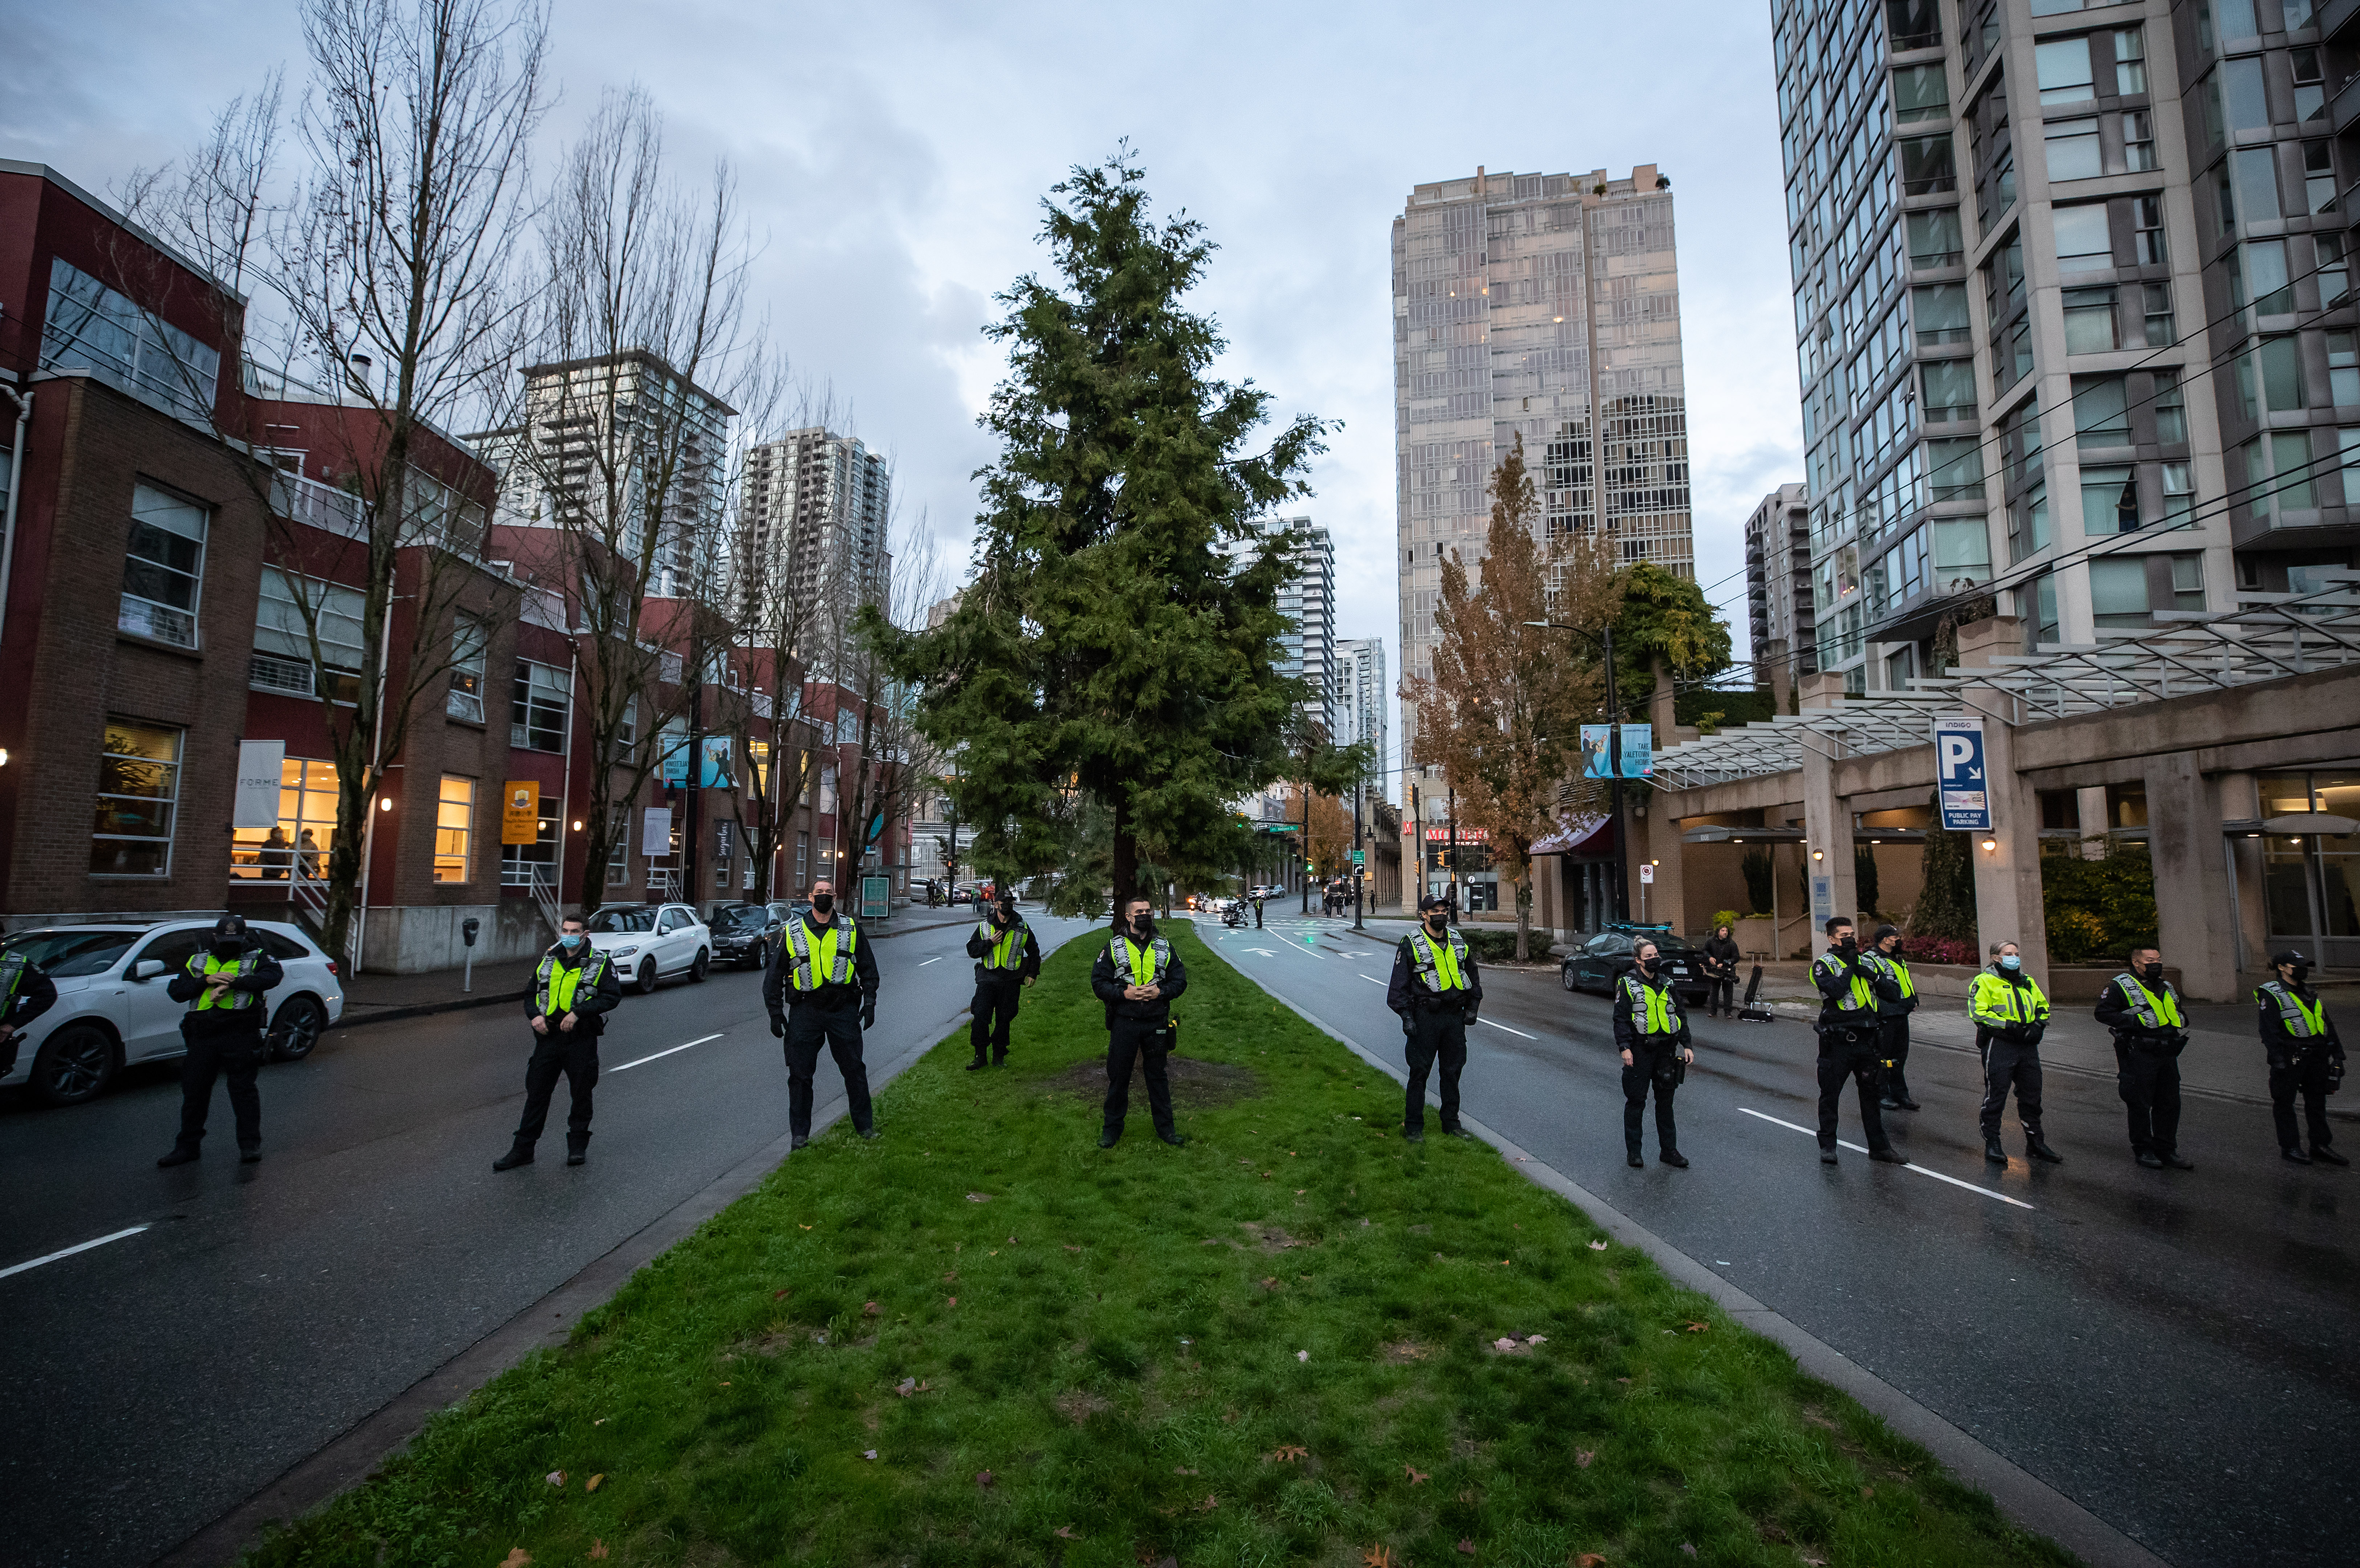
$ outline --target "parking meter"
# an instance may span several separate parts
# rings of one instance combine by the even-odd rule
[[[472,992],[472,950],[475,944],[480,929],[480,922],[478,919],[471,917],[461,921],[461,933],[465,950],[464,969],[463,979],[463,992]]]

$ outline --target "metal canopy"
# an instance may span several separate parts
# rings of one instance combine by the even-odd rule
[[[2360,833],[2360,822],[2336,814],[2321,812],[2303,812],[2277,816],[2266,820],[2245,819],[2224,822],[2223,827],[2223,835],[2252,837],[2346,836]]]
[[[1687,830],[1681,833],[1683,843],[1701,844],[1800,844],[1808,841],[1803,830],[1786,826],[1749,826],[1715,824]],[[1923,844],[1927,833],[1921,829],[1857,826],[1852,831],[1855,844]]]
[[[1833,757],[1873,754],[1930,743],[1932,717],[1972,712],[2012,724],[2043,721],[2360,664],[2360,572],[2331,570],[2321,574],[2335,585],[2304,594],[2240,593],[2235,609],[2215,614],[2159,612],[2153,627],[2101,631],[2094,644],[2040,644],[2032,655],[1998,655],[1989,666],[1913,679],[1910,692],[1878,692],[1700,738],[1657,753],[1653,762],[1657,784],[1683,789],[1799,769],[1807,746]],[[1967,702],[1968,687],[1999,696]]]

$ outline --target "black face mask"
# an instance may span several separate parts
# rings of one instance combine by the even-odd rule
[[[1155,924],[1153,915],[1142,913],[1136,917],[1133,923],[1133,929],[1137,937],[1142,941],[1152,939],[1154,933]]]
[[[812,906],[814,912],[823,915],[831,913],[834,906],[835,898],[831,895],[814,895],[812,900]]]
[[[1448,922],[1447,915],[1441,911],[1431,911],[1426,918],[1426,923],[1429,929],[1438,932],[1446,929]]]
[[[1657,964],[1657,960],[1654,955],[1636,959],[1636,967],[1644,974],[1652,975]]]
[[[2164,975],[2164,968],[2158,962],[2147,964],[2141,970],[2141,977],[2150,983],[2161,982]]]
[[[1857,953],[1858,949],[1857,937],[1851,935],[1847,935],[1839,942],[1839,949],[1848,954]]]
[[[2311,967],[2306,964],[2289,966],[2292,984],[2301,987],[2306,982]]]

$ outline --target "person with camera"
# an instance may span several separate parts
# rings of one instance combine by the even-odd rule
[[[2269,1067],[2268,1081],[2277,1135],[2284,1160],[2300,1164],[2317,1162],[2340,1167],[2349,1165],[2348,1158],[2334,1150],[2324,1101],[2340,1088],[2346,1055],[2322,1001],[2307,984],[2311,964],[2307,954],[2293,949],[2273,955],[2275,977],[2256,987],[2257,1020]],[[2311,1144],[2306,1155],[2294,1106],[2297,1093],[2301,1094]]]
[[[1142,1072],[1156,1135],[1166,1144],[1180,1148],[1186,1141],[1176,1130],[1166,1066],[1175,1038],[1169,1005],[1185,990],[1186,972],[1167,938],[1158,935],[1150,899],[1137,895],[1122,902],[1122,917],[1092,966],[1093,993],[1105,1004],[1109,1042],[1100,1149],[1110,1149],[1120,1139],[1127,1116],[1129,1086],[1135,1066]]]
[[[1003,891],[987,920],[980,921],[967,943],[967,953],[975,962],[976,990],[971,1006],[970,1042],[974,1054],[967,1071],[978,1071],[986,1067],[988,1049],[992,1065],[1004,1065],[1008,1054],[1011,1030],[1024,988],[1032,985],[1042,964],[1035,935],[1018,912],[1014,892]]]
[[[1400,942],[1388,985],[1387,1005],[1402,1019],[1408,1079],[1405,1088],[1404,1138],[1413,1143],[1424,1141],[1425,1091],[1429,1073],[1439,1062],[1440,1125],[1447,1136],[1469,1137],[1460,1125],[1460,1080],[1467,1058],[1466,1030],[1479,1017],[1482,994],[1478,967],[1463,934],[1450,921],[1451,905],[1445,898],[1429,895],[1419,899],[1420,926]]]
[[[1694,1059],[1688,1019],[1655,942],[1643,938],[1636,942],[1633,967],[1617,981],[1612,1028],[1622,1063],[1623,1118],[1628,1165],[1642,1168],[1642,1117],[1651,1088],[1655,1096],[1659,1162],[1676,1169],[1686,1169],[1690,1162],[1678,1150],[1673,1107],[1674,1094]]]
[[[1730,924],[1720,924],[1700,951],[1699,958],[1708,984],[1708,1018],[1725,1013],[1733,1018],[1736,1015],[1735,989],[1742,953]]]
[[[2185,1016],[2175,989],[2165,977],[2158,949],[2136,948],[2129,955],[2129,970],[2108,984],[2094,1011],[2095,1019],[2112,1031],[2118,1067],[2118,1093],[2126,1108],[2130,1140],[2137,1164],[2149,1169],[2194,1170],[2194,1162],[2178,1154],[2176,1140],[2180,1111],[2180,1074],[2176,1061],[2187,1043]]]
[[[1880,999],[1896,994],[1892,981],[1859,947],[1853,922],[1848,917],[1833,916],[1824,925],[1830,946],[1812,964],[1812,980],[1823,1001],[1818,1025],[1819,1141],[1821,1163],[1838,1163],[1838,1119],[1842,1090],[1847,1079],[1856,1083],[1862,1122],[1873,1161],[1903,1165],[1908,1161],[1892,1148],[1881,1117]]]
[[[863,1052],[863,1031],[873,1026],[880,979],[873,951],[850,916],[836,909],[832,880],[822,878],[812,885],[810,910],[791,916],[762,986],[773,1037],[781,1038],[790,1083],[791,1150],[808,1146],[814,1095],[814,1079],[822,1045],[828,1050],[845,1082],[850,1122],[864,1140],[877,1138]]]
[[[2063,1159],[2047,1145],[2041,1132],[2043,1073],[2038,1051],[2049,1015],[2049,1004],[2035,979],[2024,969],[2017,943],[2002,942],[1989,969],[1975,977],[1969,1006],[1981,1040],[1987,1041],[1983,1055],[1985,1090],[1980,1111],[1980,1127],[1985,1141],[1985,1159],[2004,1166],[2008,1160],[2000,1140],[2001,1120],[2010,1089],[2014,1089],[2029,1158],[2058,1164]]]

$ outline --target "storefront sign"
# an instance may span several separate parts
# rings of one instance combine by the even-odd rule
[[[671,855],[672,811],[669,807],[650,807],[644,811],[641,849],[642,855],[650,859],[665,859]]]
[[[1941,717],[1933,722],[1941,827],[1952,832],[1990,832],[1993,827],[1987,782],[1983,719],[1972,717]]]
[[[286,749],[284,741],[240,741],[232,828],[269,830],[279,825],[281,779]]]
[[[538,841],[541,784],[530,780],[510,780],[504,785],[501,844],[505,845],[530,845]]]

